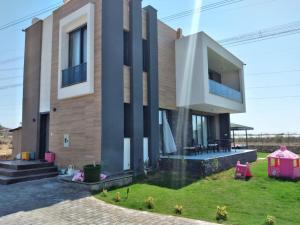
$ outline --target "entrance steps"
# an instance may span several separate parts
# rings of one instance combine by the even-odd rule
[[[53,163],[44,162],[40,161],[28,161],[15,160],[11,161],[0,161],[0,184],[6,185],[21,182],[40,179],[45,178],[54,177],[58,175],[58,171],[56,165],[55,167]]]

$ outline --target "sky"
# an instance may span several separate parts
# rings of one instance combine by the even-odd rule
[[[245,63],[245,84],[247,112],[240,114],[231,114],[231,122],[250,126],[255,128],[254,133],[265,133],[294,132],[300,133],[300,33],[287,36],[226,48]],[[192,23],[193,15],[188,16],[166,23],[175,29],[182,28],[185,35],[199,31],[204,31],[216,41],[255,31],[300,20],[299,10],[300,6],[300,0],[242,0],[234,4],[203,12],[199,14],[197,23]],[[28,20],[15,26],[0,31],[0,124],[11,128],[19,126],[22,115],[22,79],[24,59],[24,34],[23,29],[29,26],[32,21]],[[40,0],[11,0],[9,1],[1,1],[0,10],[0,27],[19,18],[61,2],[57,0],[48,1]],[[221,1],[217,0],[144,0],[143,5],[151,5],[158,10],[158,17],[162,18],[183,11],[193,9],[195,5],[205,5]],[[46,13],[39,16],[39,18],[44,18],[50,13]],[[20,85],[7,89],[2,89],[6,86]],[[199,26],[191,28],[192,24],[196,24]]]

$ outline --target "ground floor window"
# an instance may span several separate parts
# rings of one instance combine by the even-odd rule
[[[192,115],[192,121],[193,139],[193,145],[200,145],[207,146],[208,142],[208,119],[206,116],[196,115]]]

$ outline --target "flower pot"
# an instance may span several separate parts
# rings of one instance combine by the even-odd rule
[[[55,153],[50,152],[46,152],[45,155],[45,160],[50,163],[53,163],[55,160]]]
[[[100,180],[101,166],[100,164],[96,164],[95,166],[91,164],[92,165],[87,165],[83,167],[84,173],[84,181],[88,183],[99,182]]]

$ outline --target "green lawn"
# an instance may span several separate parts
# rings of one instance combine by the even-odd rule
[[[267,173],[267,160],[260,160],[255,163],[251,167],[254,177],[248,181],[234,180],[233,177],[234,170],[232,169],[204,179],[198,180],[188,185],[178,189],[173,189],[150,184],[143,182],[136,183],[130,186],[130,190],[129,199],[125,199],[127,187],[114,190],[108,192],[108,196],[104,197],[100,194],[96,194],[95,197],[110,203],[125,207],[141,210],[148,210],[145,206],[145,199],[149,196],[153,196],[155,203],[155,208],[149,211],[165,214],[169,214],[174,215],[174,207],[177,203],[183,205],[183,217],[191,218],[215,222],[216,205],[227,205],[228,217],[226,224],[255,225],[263,224],[267,215],[275,216],[278,225],[295,225],[300,224],[300,182],[293,182],[276,180],[268,178]],[[116,192],[121,192],[122,201],[116,203],[113,199]],[[173,175],[168,175],[168,179],[172,180]],[[267,155],[259,154],[259,158]]]

